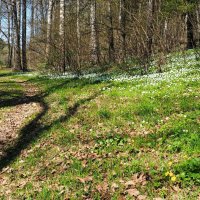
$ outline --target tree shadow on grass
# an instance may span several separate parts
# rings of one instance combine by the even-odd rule
[[[18,97],[18,98],[22,96],[24,93],[22,91],[16,90],[12,90],[11,92],[9,91],[1,90],[0,93],[0,108],[3,102],[4,100],[4,102],[10,99],[13,99]]]
[[[4,156],[0,158],[0,170],[1,170],[8,165],[20,154],[23,149],[27,148],[27,146],[38,139],[44,131],[48,131],[49,130],[55,125],[58,123],[61,123],[69,121],[69,119],[75,115],[80,107],[82,105],[89,102],[99,96],[101,92],[99,91],[95,93],[87,98],[81,99],[74,103],[74,105],[68,108],[65,114],[60,117],[54,121],[49,125],[45,125],[40,121],[45,114],[46,114],[49,109],[49,105],[45,102],[44,98],[46,97],[55,91],[62,88],[64,86],[70,81],[68,80],[69,81],[65,81],[61,84],[49,88],[47,92],[43,92],[34,96],[25,96],[20,99],[11,99],[2,103],[0,107],[7,106],[15,106],[21,104],[34,102],[40,104],[42,108],[42,110],[31,122],[21,129],[20,134],[19,132],[19,137],[15,143],[11,146],[6,149],[5,154]]]
[[[0,77],[6,77],[11,76],[15,74],[14,72],[4,72],[6,73],[2,73],[1,72]]]

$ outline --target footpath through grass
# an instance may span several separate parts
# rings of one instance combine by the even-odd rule
[[[105,78],[94,76],[83,77],[79,79],[73,78],[45,77],[28,74],[22,75],[3,71],[0,76],[1,103],[11,99],[20,99],[23,95],[23,88],[16,81],[20,79],[36,85],[40,90],[37,97],[32,97],[45,102],[45,112],[40,117],[37,122],[38,127],[31,127],[31,131],[35,131],[31,140],[25,140],[26,146],[21,145],[19,153],[14,156],[14,160],[7,162],[8,168],[4,167],[0,176],[0,191],[1,199],[110,199],[151,199],[155,198],[178,199],[190,199],[195,200],[199,198],[200,188],[200,99],[199,65],[190,54],[184,64],[183,59],[175,60],[171,70],[162,74],[152,74],[148,76],[121,76]],[[2,104],[1,109],[8,109],[10,105]]]

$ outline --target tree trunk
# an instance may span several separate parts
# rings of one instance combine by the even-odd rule
[[[146,55],[148,59],[151,57],[152,53],[153,37],[153,12],[154,12],[153,8],[154,0],[150,0],[148,1],[147,16],[147,48],[146,46],[147,50],[147,55]]]
[[[22,9],[22,65],[23,71],[27,71],[27,63],[26,48],[26,35],[27,37],[26,32],[27,32],[26,29],[26,23],[27,25],[26,18],[27,18],[26,13],[26,8],[27,10],[26,4],[26,0],[23,0]]]
[[[2,1],[0,0],[0,31],[2,28],[1,26],[2,22]]]
[[[114,37],[113,21],[113,15],[112,4],[112,0],[109,0],[108,4],[108,8],[109,22],[108,34],[109,48],[109,60],[110,62],[114,62],[115,60],[115,52]]]
[[[21,35],[21,0],[17,0],[16,2],[17,2],[16,6],[17,4],[17,18],[19,30],[19,34]],[[21,41],[20,42],[21,44]]]
[[[76,26],[77,30],[76,28],[77,34],[77,64],[79,70],[80,68],[80,41],[81,37],[80,32],[80,0],[77,0],[77,28]]]
[[[52,0],[49,0],[49,2],[47,14],[47,34],[46,49],[46,58],[48,62],[50,50],[51,34],[52,18],[52,9],[53,3],[52,5]]]
[[[32,39],[34,37],[35,33],[35,22],[34,24],[35,16],[35,0],[32,0],[31,5],[31,33],[30,38]]]
[[[194,38],[194,34],[193,19],[193,15],[192,13],[188,13],[187,18],[187,49],[192,49],[196,46]]]
[[[40,10],[39,12],[40,8],[40,4],[37,3],[39,2],[35,2],[35,11],[34,9],[35,14],[33,15],[35,15],[34,20],[34,35],[38,35],[39,33],[39,22]]]
[[[65,72],[66,65],[65,58],[65,0],[60,0],[60,28],[59,32],[61,41],[61,62],[62,70],[60,68],[60,72],[61,71]]]
[[[125,11],[126,0],[120,0],[120,16],[119,14],[120,18],[119,16],[120,24],[121,40],[121,57],[122,61],[125,61],[126,55],[126,9]]]
[[[166,51],[168,51],[168,47],[167,36],[168,27],[168,23],[167,19],[165,19],[164,24],[163,37],[164,42],[163,40],[164,46]]]
[[[200,2],[199,4],[198,2],[196,11],[197,23],[197,39],[198,47],[200,47]]]
[[[98,35],[97,31],[96,16],[96,0],[92,0],[91,3],[90,19],[91,33],[91,61],[93,64],[97,64],[100,63],[99,48]]]
[[[15,40],[16,36],[15,38],[14,23],[14,19],[13,14],[12,12],[11,19],[11,31],[12,29],[11,34],[11,47],[12,45],[11,52],[11,65],[12,67],[15,66],[15,61],[16,61],[15,57],[16,53],[15,48],[16,50],[15,46],[16,48]]]
[[[11,38],[11,11],[9,3],[7,6],[8,16],[7,14],[8,22],[8,41],[7,39],[8,45],[8,54],[7,63],[7,67],[10,68],[12,67],[12,53]]]
[[[15,48],[16,54],[16,59],[15,66],[14,68],[18,70],[22,70],[21,61],[20,45],[20,34],[19,19],[18,19],[20,15],[19,16],[17,12],[17,8],[16,1],[14,0],[12,0],[13,12],[14,27],[15,33],[15,38],[16,44]]]
[[[64,26],[65,20],[65,7],[64,3],[65,5],[64,0],[60,0],[60,25],[59,32],[60,36],[63,36],[64,34],[64,30],[65,30]]]

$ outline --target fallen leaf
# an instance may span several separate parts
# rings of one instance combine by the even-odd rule
[[[91,182],[93,179],[93,177],[89,176],[88,177],[82,178],[78,177],[78,180],[82,183]]]
[[[137,185],[136,184],[135,181],[131,180],[132,181],[127,181],[125,184],[126,187],[133,186]]]
[[[104,182],[96,186],[97,191],[100,193],[104,193],[108,190],[108,186],[107,182]]]
[[[114,182],[111,186],[111,188],[113,192],[120,187],[115,183]]]
[[[139,196],[140,192],[136,189],[130,189],[126,190],[126,192],[128,195],[136,197]]]
[[[143,200],[147,199],[147,196],[143,195],[140,195],[136,198],[139,200]]]

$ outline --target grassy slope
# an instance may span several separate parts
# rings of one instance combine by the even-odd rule
[[[162,75],[152,75],[148,78],[136,78],[131,81],[123,80],[99,82],[98,79],[51,79],[47,77],[33,77],[9,74],[3,78],[6,83],[0,85],[8,86],[20,96],[21,88],[15,83],[11,84],[12,80],[22,79],[30,81],[46,92],[44,99],[48,106],[48,110],[40,121],[44,128],[39,132],[39,136],[22,152],[10,166],[10,168],[1,175],[5,181],[0,190],[3,199],[9,196],[13,199],[64,199],[82,199],[86,198],[101,199],[119,199],[126,190],[125,186],[127,181],[132,180],[132,176],[137,173],[144,173],[148,181],[144,187],[137,181],[136,188],[149,199],[156,197],[172,199],[196,199],[200,191],[200,157],[200,144],[199,125],[200,121],[199,96],[200,89],[199,76],[199,66],[191,62],[187,61],[187,66],[180,64],[183,69],[166,73]],[[173,172],[174,182],[168,173]]]

